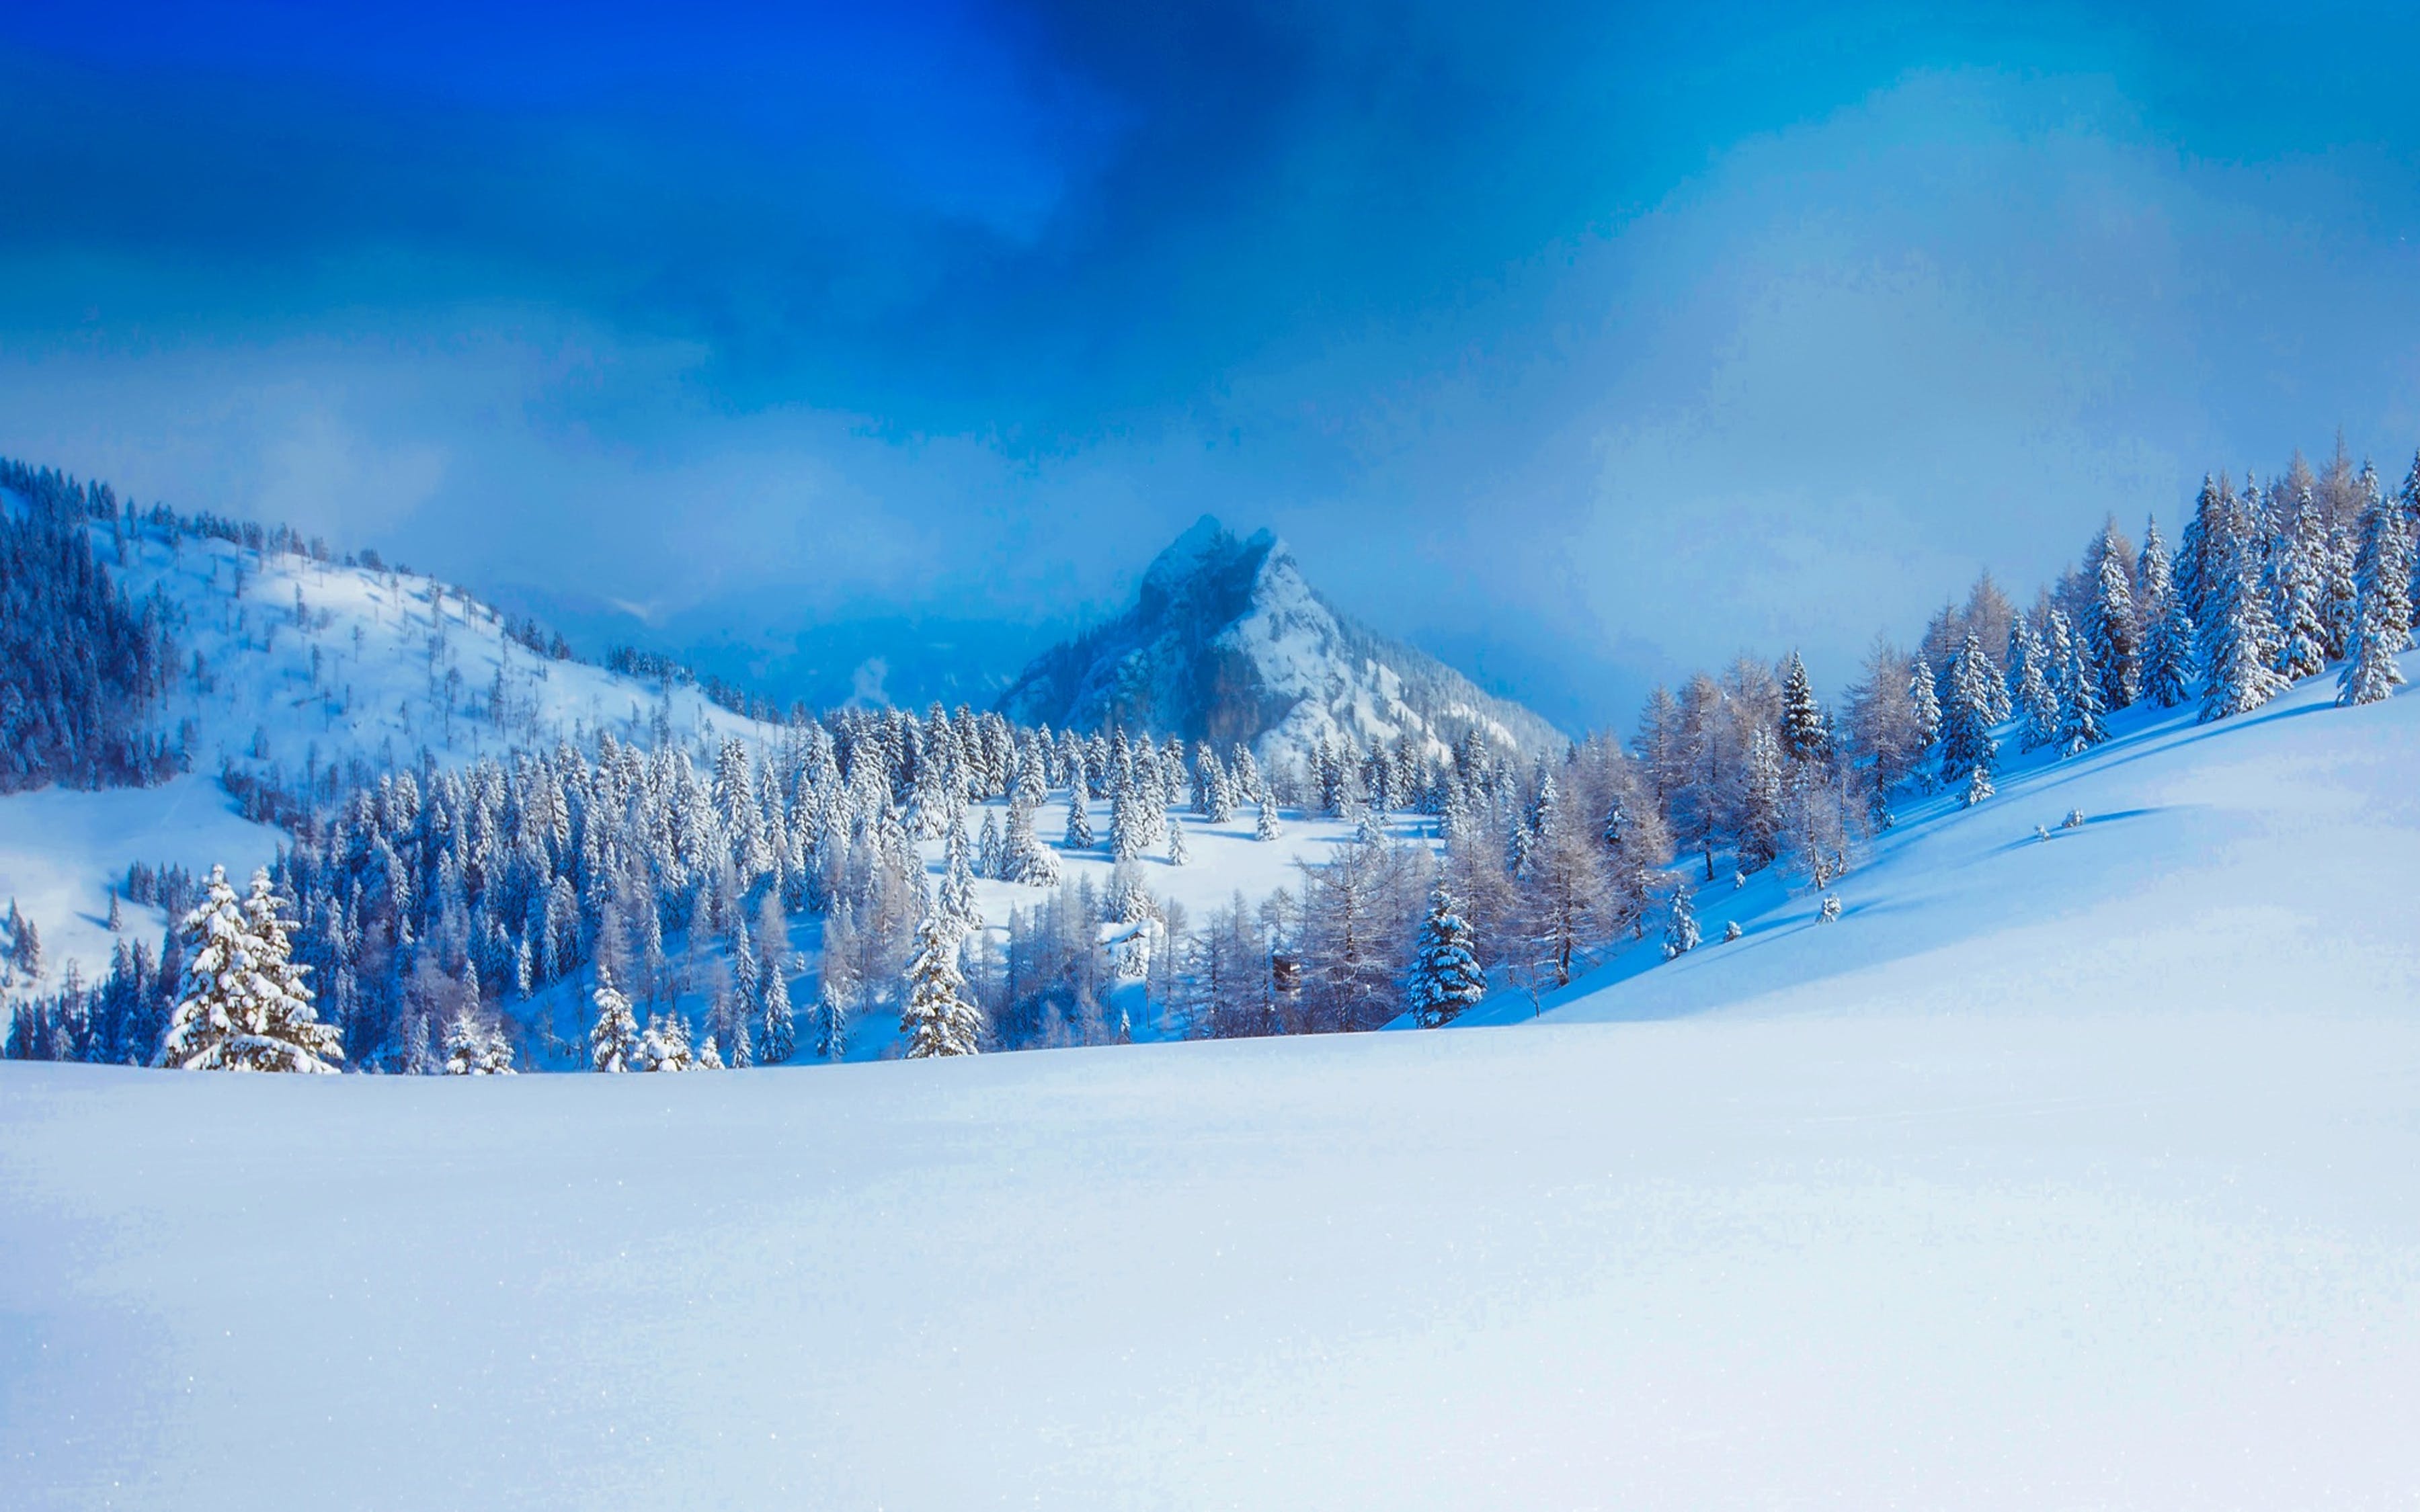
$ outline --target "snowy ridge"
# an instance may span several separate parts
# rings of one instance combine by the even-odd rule
[[[156,594],[168,603],[185,669],[168,694],[163,722],[187,751],[189,770],[210,775],[226,766],[294,779],[359,764],[373,772],[416,764],[424,748],[442,767],[566,741],[584,747],[602,730],[636,739],[666,734],[705,744],[722,733],[767,737],[771,730],[712,704],[697,687],[644,682],[579,662],[554,660],[513,640],[495,609],[433,579],[145,529],[131,535],[95,525],[96,548],[125,592],[138,601]]]
[[[1147,570],[1131,610],[1044,654],[1027,668],[998,705],[1012,719],[1086,731],[1119,728],[1251,747],[1261,762],[1299,761],[1323,741],[1368,747],[1408,740],[1441,753],[1470,731],[1493,745],[1536,756],[1558,749],[1564,738],[1544,719],[1515,703],[1493,697],[1431,656],[1374,634],[1335,611],[1311,587],[1282,543],[1265,530],[1241,540],[1205,515],[1157,557]]]

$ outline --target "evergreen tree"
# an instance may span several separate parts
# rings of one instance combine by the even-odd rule
[[[1664,956],[1670,961],[1699,946],[1702,937],[1693,910],[1691,895],[1686,880],[1683,879],[1677,883],[1670,901],[1663,944]]]
[[[1770,863],[1776,856],[1783,816],[1784,780],[1782,746],[1766,731],[1759,727],[1750,733],[1736,820],[1738,859],[1743,872],[1755,871]]]
[[[1079,763],[1073,768],[1069,800],[1069,815],[1062,843],[1063,848],[1073,851],[1090,850],[1095,842],[1095,837],[1089,819],[1088,809],[1090,798],[1082,767]]]
[[[2086,664],[2077,639],[2068,632],[2062,612],[2054,609],[2054,643],[2067,647],[2065,659],[2059,670],[2056,688],[2058,707],[2057,743],[2062,756],[2075,755],[2109,739],[2101,701],[2101,682]]]
[[[2160,708],[2173,708],[2187,701],[2195,679],[2194,652],[2196,631],[2185,596],[2175,580],[2168,553],[2154,520],[2148,527],[2138,570],[2142,587],[2141,611],[2146,625],[2142,696]]]
[[[1919,751],[1931,746],[1940,735],[1944,715],[1944,710],[1931,674],[1920,656],[1916,658],[1907,689],[1914,707],[1916,745]]]
[[[2043,664],[2048,653],[2041,640],[2021,620],[2015,631],[2016,649],[2013,659],[2017,669],[2017,685],[2014,701],[2024,720],[2021,740],[2022,749],[2030,750],[2053,744],[2058,739],[2061,707],[2052,677],[2045,674]]]
[[[1255,840],[1271,842],[1280,837],[1281,831],[1277,816],[1276,807],[1273,800],[1264,796],[1259,803],[1255,829]]]
[[[592,995],[596,1012],[590,1034],[591,1068],[595,1072],[619,1073],[636,1069],[641,1035],[628,999],[614,985],[610,968],[600,964],[597,970],[598,983]]]
[[[1976,636],[1969,632],[1952,660],[1947,679],[1948,696],[1939,717],[1943,780],[1960,779],[1978,767],[1996,768],[1997,743],[1990,729],[1991,685],[1998,681]]]
[[[2411,648],[2412,547],[2398,510],[2375,498],[2365,511],[2357,566],[2358,609],[2350,659],[2340,676],[2338,704],[2350,706],[2384,701],[2405,680],[2397,656]]]
[[[916,932],[914,952],[905,974],[908,995],[902,1012],[902,1031],[909,1040],[908,1057],[913,1058],[976,1054],[983,1025],[981,1011],[964,997],[965,980],[958,963],[962,938],[954,920],[939,910],[927,914]]]
[[[2323,619],[2323,581],[2324,527],[2316,502],[2306,497],[2270,542],[2270,568],[2274,583],[2274,609],[2280,641],[2275,669],[2288,683],[2319,673],[2326,660],[2326,631]]]
[[[1184,867],[1189,863],[1189,853],[1182,823],[1172,813],[1167,820],[1168,841],[1167,861],[1172,867]]]
[[[788,984],[791,956],[786,919],[776,895],[768,892],[760,904],[756,944],[760,958],[759,974],[762,982],[754,1051],[756,1058],[767,1064],[785,1064],[797,1051],[797,1030]]]
[[[290,922],[281,917],[266,869],[255,873],[248,897],[239,902],[221,867],[213,867],[202,902],[180,924],[186,964],[183,980],[162,1051],[161,1064],[180,1069],[324,1073],[335,1070],[328,1062],[343,1056],[334,1028],[318,1021],[302,977],[309,968],[291,961]]]
[[[686,1016],[675,1008],[658,1013],[651,1013],[639,1044],[633,1070],[653,1072],[684,1072],[697,1068],[697,1059],[691,1045],[690,1027]]]
[[[483,1022],[466,1006],[447,1023],[444,1036],[445,1073],[452,1075],[514,1075],[512,1049],[500,1026],[490,1026]]]
[[[2141,680],[2140,640],[2128,555],[2114,517],[2109,517],[2096,545],[2092,594],[2085,608],[2082,640],[2086,665],[2103,709],[2129,708],[2139,694]]]
[[[1487,989],[1485,975],[1478,964],[1468,926],[1460,916],[1446,885],[1441,879],[1432,893],[1429,912],[1422,925],[1409,984],[1408,1006],[1416,1023],[1423,1028],[1447,1025],[1484,998]]]
[[[1991,779],[1991,774],[1982,765],[1978,765],[1971,771],[1968,786],[1963,796],[1963,806],[1971,808],[1994,795],[1995,790]]]
[[[2204,693],[2201,718],[2207,721],[2246,713],[2266,703],[2288,686],[2275,669],[2280,658],[2281,640],[2261,584],[2257,543],[2238,517],[2241,508],[2220,512],[2206,546],[2205,615],[2200,619]]]
[[[1827,765],[1832,758],[1830,731],[1813,691],[1809,678],[1799,653],[1792,649],[1785,661],[1780,739],[1783,752],[1792,763],[1804,765]]]

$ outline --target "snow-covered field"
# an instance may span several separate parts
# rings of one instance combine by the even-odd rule
[[[0,1064],[0,1273],[7,1274],[0,1461],[10,1506],[2409,1506],[2420,1492],[2420,698],[2337,712],[2311,687],[2260,716],[2212,728],[2160,723],[2086,759],[2015,773],[1976,811],[1911,811],[1820,927],[1809,898],[1707,893],[1711,920],[1739,908],[1749,933],[1664,967],[1618,963],[1533,1024],[1330,1040],[1163,1045],[682,1077],[240,1078]]]

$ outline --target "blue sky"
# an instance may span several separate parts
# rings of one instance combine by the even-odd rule
[[[1281,531],[1332,597],[1571,722],[1626,720],[1649,680],[1745,649],[1801,647],[1834,687],[1876,628],[1905,633],[1983,565],[2027,588],[2068,558],[2106,511],[2172,517],[2201,474],[2347,441],[2399,478],[2420,434],[2419,132],[2404,76],[2420,19],[2386,7],[682,7],[671,26],[645,8],[94,7],[21,0],[0,16],[0,451],[114,479],[143,499],[290,519],[485,588],[745,635],[882,611],[1051,625],[1113,606],[1152,552],[1200,512]]]

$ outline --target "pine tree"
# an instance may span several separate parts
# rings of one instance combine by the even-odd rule
[[[954,920],[938,910],[926,915],[916,932],[914,952],[905,974],[908,996],[902,1011],[902,1032],[908,1036],[909,1059],[976,1054],[983,1025],[981,1011],[964,997],[965,980],[958,963],[962,937]]]
[[[1255,839],[1262,841],[1272,841],[1280,838],[1281,831],[1277,816],[1274,801],[1264,795],[1258,806],[1258,813],[1255,827]]]
[[[1997,743],[1991,732],[1991,685],[1999,679],[1990,667],[1977,637],[1970,631],[1952,661],[1947,679],[1948,696],[1940,715],[1943,780],[1960,779],[1978,767],[1996,769]]]
[[[1968,786],[1963,796],[1963,806],[1971,808],[1994,795],[1995,792],[1990,774],[1982,765],[1977,765],[1971,772]]]
[[[1750,732],[1735,824],[1740,869],[1745,872],[1761,869],[1775,857],[1783,817],[1784,780],[1782,747],[1765,729],[1759,727]]]
[[[1700,944],[1701,934],[1692,905],[1691,894],[1686,880],[1677,882],[1670,903],[1663,942],[1663,950],[1667,960],[1672,960]]]
[[[1471,933],[1442,879],[1432,892],[1430,910],[1422,925],[1409,983],[1408,1008],[1420,1027],[1436,1027],[1450,1023],[1485,997],[1488,983],[1474,952]]]
[[[791,955],[786,920],[777,896],[769,891],[761,902],[755,940],[759,953],[760,1000],[754,1047],[755,1057],[766,1064],[784,1064],[796,1054],[797,1041],[795,1015],[788,987]]]
[[[675,1008],[660,1013],[651,1013],[640,1042],[633,1069],[652,1072],[682,1072],[696,1069],[696,1057],[691,1045],[690,1027],[686,1016]]]
[[[255,873],[248,897],[239,902],[221,867],[213,867],[203,900],[180,924],[187,964],[162,1052],[160,1064],[187,1070],[310,1072],[333,1072],[329,1060],[343,1057],[335,1028],[318,1020],[302,976],[309,968],[291,961],[290,922],[281,917],[266,869]]]
[[[1095,836],[1091,825],[1088,812],[1090,798],[1081,764],[1075,766],[1071,778],[1068,820],[1062,843],[1063,848],[1073,851],[1089,850],[1095,844]]]
[[[2214,720],[2256,710],[2287,688],[2287,681],[2276,671],[2281,641],[2261,584],[2256,542],[2231,509],[2221,511],[2206,546],[2205,617],[2201,618],[2201,662],[2204,673],[2203,721]]]
[[[2129,708],[2139,694],[2141,676],[2139,631],[2126,549],[2113,515],[2106,522],[2097,544],[2093,593],[2085,607],[2082,638],[2086,662],[2103,709]]]
[[[467,1008],[458,1011],[446,1025],[443,1044],[445,1055],[444,1072],[451,1075],[514,1075],[512,1049],[500,1026],[490,1027]]]
[[[1180,821],[1171,813],[1167,820],[1168,840],[1167,861],[1172,867],[1184,867],[1189,863],[1189,853],[1183,826]]]
[[[1792,763],[1806,765],[1828,764],[1832,757],[1830,732],[1799,652],[1792,650],[1785,660],[1780,738],[1783,751]]]
[[[2274,607],[2280,640],[2275,670],[2289,682],[2319,673],[2326,660],[2322,568],[2325,545],[2317,501],[2304,498],[2293,516],[2271,539],[2271,568],[2275,583]]]
[[[597,1012],[590,1032],[591,1064],[593,1072],[620,1073],[635,1069],[641,1035],[628,999],[615,986],[609,967],[600,963],[597,969],[598,984],[591,995]]]
[[[2412,547],[2398,510],[2375,498],[2365,511],[2356,573],[2358,609],[2350,658],[2340,677],[2337,703],[2350,706],[2384,701],[2404,680],[2397,655],[2411,648]]]
[[[2195,678],[2194,653],[2196,631],[2185,596],[2174,579],[2170,560],[2155,522],[2149,524],[2138,569],[2143,590],[2141,608],[2146,626],[2142,697],[2161,708],[2174,708],[2188,700]]]
[[[1931,673],[1918,656],[1911,671],[1908,691],[1914,705],[1916,744],[1918,750],[1931,747],[1940,734],[1945,713]]]
[[[2108,740],[2101,696],[2101,683],[2086,664],[2078,640],[2068,632],[2062,611],[2053,609],[2055,643],[2067,647],[2065,660],[2059,668],[2056,686],[2058,715],[2056,740],[2062,756],[2073,756]]]
[[[2060,702],[2054,688],[2054,679],[2043,671],[2047,652],[2041,639],[2021,621],[2015,630],[2017,680],[2014,701],[2024,719],[2024,732],[2021,740],[2022,749],[2032,750],[2053,744],[2057,738],[2060,722]]]

